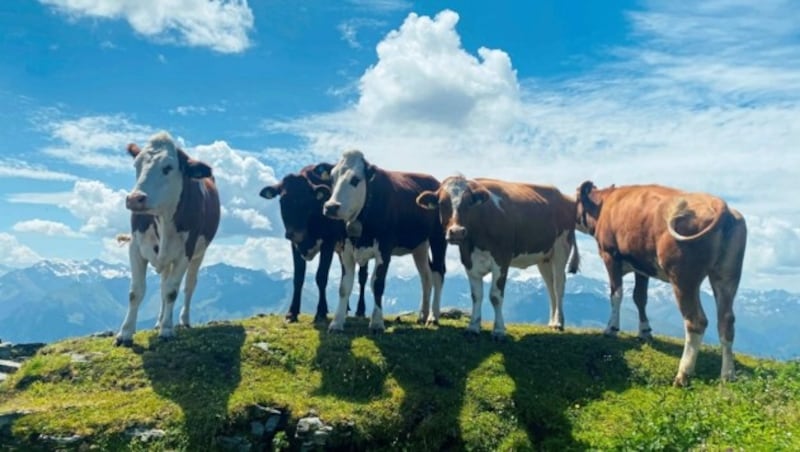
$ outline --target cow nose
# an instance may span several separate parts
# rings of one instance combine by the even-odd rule
[[[144,209],[147,199],[147,195],[143,193],[139,192],[133,192],[126,197],[126,207],[131,210]]]
[[[336,218],[339,212],[341,205],[338,203],[329,202],[324,204],[323,213],[326,216],[332,218]]]
[[[446,235],[446,240],[452,243],[456,243],[464,240],[467,234],[467,229],[462,226],[455,225],[448,228]]]

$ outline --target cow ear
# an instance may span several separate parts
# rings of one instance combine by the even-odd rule
[[[130,156],[131,154],[131,157],[136,158],[139,154],[141,151],[137,144],[133,143],[129,143],[127,147],[127,151]]]
[[[319,163],[312,168],[312,173],[317,177],[318,177],[320,181],[326,182],[330,182],[333,165],[329,163]]]
[[[377,168],[375,165],[369,164],[365,162],[365,180],[369,182],[370,181],[372,181],[375,176]]]
[[[282,189],[282,184],[278,183],[270,186],[266,186],[259,191],[259,196],[263,198],[268,200],[272,199],[276,197],[281,193]]]
[[[477,206],[482,204],[490,199],[490,192],[484,188],[480,188],[480,189],[472,191],[472,205]]]
[[[326,201],[330,198],[331,194],[330,188],[324,185],[315,185],[314,190],[315,196],[318,201]]]
[[[208,178],[212,177],[212,171],[211,167],[204,163],[199,161],[188,160],[185,167],[186,169],[186,174],[189,178],[198,179]]]
[[[416,203],[421,207],[427,210],[434,210],[439,206],[438,197],[436,193],[432,191],[423,191],[416,199]]]

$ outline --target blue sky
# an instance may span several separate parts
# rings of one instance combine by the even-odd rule
[[[275,204],[257,197],[259,188],[312,161],[334,161],[345,149],[358,148],[381,167],[427,172],[441,178],[454,173],[554,184],[569,194],[586,178],[598,184],[658,183],[718,194],[745,214],[750,230],[744,286],[800,290],[800,206],[796,194],[800,163],[800,36],[797,32],[800,14],[792,1],[717,0],[700,2],[624,1],[617,2],[547,1],[464,2],[383,0],[315,1],[97,0],[0,1],[0,133],[4,142],[0,155],[0,266],[24,266],[41,259],[102,259],[125,262],[125,252],[114,244],[114,235],[127,230],[129,221],[122,200],[133,184],[133,170],[124,146],[163,128],[183,142],[189,153],[214,165],[224,203],[222,230],[206,259],[255,268],[286,271],[291,264]],[[604,277],[593,242],[581,238],[585,274]],[[396,272],[412,272],[413,264],[397,258]],[[462,271],[451,249],[450,271]]]

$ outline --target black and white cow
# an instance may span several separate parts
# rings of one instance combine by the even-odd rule
[[[376,259],[376,264],[373,273],[373,290],[375,304],[370,323],[370,330],[382,331],[384,326],[381,302],[388,268],[392,256],[412,254],[421,279],[422,295],[419,322],[438,323],[442,287],[445,270],[445,255],[447,244],[437,211],[424,209],[416,204],[417,195],[427,190],[437,191],[440,183],[432,176],[421,174],[386,171],[368,163],[360,151],[347,151],[331,171],[332,183],[330,198],[324,205],[323,211],[326,216],[345,221],[349,237],[342,253],[343,272],[340,288],[340,301],[334,318],[329,327],[331,331],[343,329],[349,297],[353,285],[355,264],[364,265],[371,259]],[[317,187],[321,193],[327,194],[327,187]],[[432,285],[434,290],[432,308],[430,302]],[[433,257],[429,261],[429,248]]]
[[[346,237],[344,222],[325,217],[322,213],[322,207],[325,200],[324,195],[314,190],[319,185],[330,187],[330,171],[334,165],[326,163],[305,166],[296,174],[288,174],[279,183],[264,187],[258,195],[268,200],[279,197],[281,217],[285,230],[285,237],[291,241],[294,273],[293,280],[293,294],[289,312],[285,315],[286,322],[297,322],[300,311],[301,300],[306,270],[306,262],[312,260],[318,253],[320,257],[315,279],[319,295],[314,322],[326,320],[328,309],[326,294],[329,272],[334,252],[342,248]],[[363,317],[365,313],[364,290],[367,277],[367,265],[362,265],[359,274],[360,291],[356,312],[356,317]]]
[[[162,339],[174,336],[172,316],[173,308],[182,280],[185,274],[184,304],[180,314],[180,325],[188,327],[190,302],[197,280],[197,275],[207,247],[216,233],[220,218],[220,202],[211,168],[204,163],[192,159],[179,148],[168,133],[161,132],[152,136],[142,150],[135,144],[129,144],[127,151],[133,157],[136,170],[136,183],[126,199],[126,206],[131,212],[132,233],[129,253],[132,276],[129,297],[129,308],[116,339],[116,345],[131,345],[136,326],[138,309],[146,290],[145,276],[148,262],[161,276],[161,309],[156,326]]]

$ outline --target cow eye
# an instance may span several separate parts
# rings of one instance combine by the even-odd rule
[[[170,165],[166,165],[162,170],[163,174],[165,175],[169,174],[169,172],[174,168]]]
[[[354,187],[355,187],[360,183],[361,179],[357,176],[353,176],[351,180],[350,181],[350,185]]]

